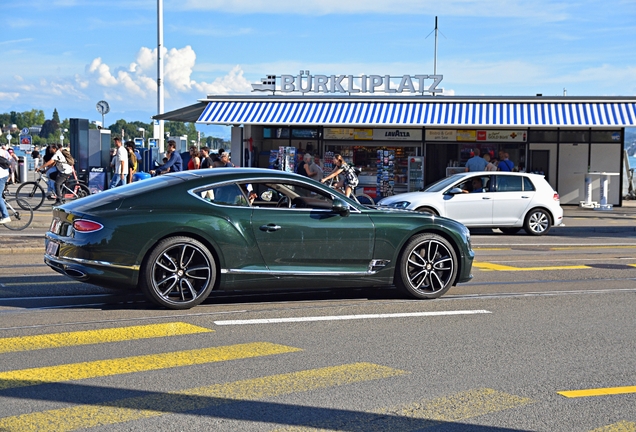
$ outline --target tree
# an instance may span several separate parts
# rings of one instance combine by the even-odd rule
[[[55,107],[53,112],[52,119],[52,120],[57,122],[59,125],[60,121],[60,118],[56,108]]]
[[[57,133],[60,129],[59,123],[54,120],[46,120],[43,124],[40,133],[40,137],[48,139],[51,135]]]

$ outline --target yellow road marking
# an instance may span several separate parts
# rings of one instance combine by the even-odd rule
[[[186,366],[262,356],[295,352],[303,350],[297,348],[264,342],[260,343],[251,343],[157,354],[128,357],[37,368],[9,371],[0,373],[0,390],[41,384],[108,376]]]
[[[346,365],[316,369],[270,376],[202,387],[180,391],[105,402],[103,406],[82,405],[68,408],[8,417],[0,419],[0,430],[33,431],[67,431],[104,425],[108,425],[158,416],[170,413],[180,413],[207,408],[242,400],[255,400],[283,395],[392,377],[407,374],[404,371],[368,363],[355,363]]]
[[[484,262],[473,262],[473,266],[485,271],[537,271],[560,270],[567,270],[586,269],[590,269],[591,267],[584,265],[558,266],[525,267],[516,267]]]
[[[549,249],[552,250],[566,250],[583,249],[587,250],[596,249],[631,249],[636,248],[636,245],[615,245],[613,246],[580,246],[558,247],[553,247]]]
[[[275,432],[305,432],[323,430],[339,430],[362,431],[368,432],[375,431],[397,430],[404,431],[419,430],[438,425],[445,422],[455,422],[532,403],[534,400],[509,394],[488,388],[470,390],[445,397],[428,400],[424,400],[411,404],[389,408],[374,410],[372,414],[364,413],[333,418],[325,422],[323,418],[314,425],[298,427],[275,428]]]
[[[215,331],[209,329],[181,322],[111,328],[96,330],[81,331],[8,338],[0,338],[0,353],[23,351],[103,343],[182,335],[210,332]]]
[[[636,432],[636,423],[624,421],[621,421],[616,423],[598,428],[589,432]]]
[[[619,387],[601,388],[580,390],[566,391],[560,391],[556,393],[569,398],[600,396],[622,394],[636,393],[636,386],[626,386],[624,387]]]

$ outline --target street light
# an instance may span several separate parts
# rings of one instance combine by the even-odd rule
[[[64,135],[65,132],[68,132],[68,129],[65,128],[65,130],[64,128],[62,132],[61,130],[60,139],[60,145],[63,145]]]
[[[6,136],[6,137],[8,141],[9,146],[11,146],[11,143],[12,135],[8,132]]]

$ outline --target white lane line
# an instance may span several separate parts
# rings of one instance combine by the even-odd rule
[[[281,323],[302,322],[327,321],[348,320],[391,318],[418,317],[440,316],[459,315],[484,314],[489,314],[492,312],[485,310],[460,310],[456,311],[421,312],[411,313],[375,314],[331,316],[297,317],[287,318],[256,319],[246,320],[233,320],[213,321],[217,325],[238,325],[261,324]]]

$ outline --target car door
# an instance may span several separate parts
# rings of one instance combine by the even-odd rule
[[[508,175],[498,174],[495,179],[496,189],[493,212],[494,226],[508,226],[512,225],[521,226],[523,223],[523,216],[528,209],[536,193],[531,181],[527,177],[520,175]]]
[[[460,182],[449,188],[444,197],[445,216],[459,221],[468,226],[488,226],[492,224],[493,212],[493,193],[490,186],[491,181],[490,176],[482,176],[470,176]],[[481,189],[474,188],[473,184],[475,180],[480,180],[482,185]],[[461,189],[464,193],[450,193],[451,189]]]
[[[283,183],[268,182],[250,184],[257,194],[252,214],[252,229],[265,263],[270,271],[278,273],[315,274],[335,275],[339,273],[366,272],[372,257],[375,238],[374,226],[369,217],[354,208],[347,216],[332,210],[333,197],[319,189],[304,184],[287,182]]]

